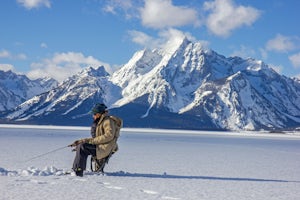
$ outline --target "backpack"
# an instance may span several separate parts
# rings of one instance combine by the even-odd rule
[[[114,116],[107,116],[114,121],[116,125],[116,131],[115,136],[117,139],[120,135],[120,131],[123,125],[123,122],[121,118]]]

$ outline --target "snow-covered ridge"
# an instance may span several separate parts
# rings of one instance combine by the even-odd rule
[[[31,80],[24,75],[19,75],[11,71],[4,71],[0,70],[0,111],[6,111],[11,109],[22,103],[26,100],[31,98],[41,93],[48,91],[56,86],[58,82],[53,79],[45,77],[35,80]]]
[[[149,127],[183,129],[228,130],[296,130],[300,125],[300,81],[280,75],[263,62],[252,58],[244,59],[237,57],[228,58],[202,46],[200,42],[192,42],[185,38],[173,41],[169,41],[162,49],[146,49],[136,52],[131,59],[118,70],[110,76],[101,66],[97,69],[88,68],[62,82],[58,87],[40,95],[36,96],[20,105],[12,112],[4,116],[9,121],[39,122],[39,124],[72,125],[87,125],[90,119],[89,110],[97,102],[104,102],[113,113],[123,118],[125,127]]]

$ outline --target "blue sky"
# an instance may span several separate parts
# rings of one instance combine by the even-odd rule
[[[158,48],[170,38],[187,36],[194,41],[199,41],[218,53],[227,57],[232,56],[251,57],[263,61],[283,75],[291,77],[300,77],[300,27],[297,21],[300,17],[300,1],[295,0],[161,0],[1,0],[0,7],[0,70],[10,70],[28,75],[32,79],[44,76],[50,76],[60,81],[88,66],[104,65],[108,70],[112,71],[128,61],[136,51],[146,48]]]

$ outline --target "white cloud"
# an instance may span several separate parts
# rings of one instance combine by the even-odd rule
[[[177,27],[191,24],[197,26],[200,24],[200,20],[198,18],[198,14],[195,8],[184,6],[176,6],[172,4],[172,0],[106,0],[102,9],[105,12],[115,15],[124,14],[125,18],[128,19],[136,18],[141,20],[142,25],[148,27],[158,29],[164,28]]]
[[[131,38],[132,42],[133,42],[143,47],[153,49],[153,48],[157,48],[162,42],[161,39],[152,37],[149,35],[145,33],[140,31],[132,30],[133,31],[128,31],[129,35]]]
[[[269,68],[270,67],[278,73],[281,74],[283,70],[283,66],[271,64],[268,64]]]
[[[261,48],[259,49],[262,59],[265,60],[268,58],[268,52],[263,48]]]
[[[286,52],[295,49],[296,47],[293,40],[295,40],[291,37],[284,36],[280,34],[277,34],[275,38],[269,40],[266,45],[266,49],[269,51]]]
[[[116,14],[115,7],[111,5],[106,5],[103,9],[103,11],[113,14]]]
[[[145,4],[143,8],[140,9],[140,13],[142,22],[143,25],[147,27],[155,28],[159,29],[169,27],[177,27],[186,25],[191,24],[198,25],[199,23],[196,10],[195,9],[181,6],[175,6],[173,5],[171,0],[145,0]]]
[[[29,78],[36,79],[42,77],[51,77],[59,81],[62,81],[71,76],[77,73],[86,67],[91,66],[95,68],[96,68],[102,65],[105,67],[108,72],[111,72],[110,66],[107,64],[98,60],[91,56],[85,56],[81,53],[73,52],[69,52],[67,53],[56,53],[53,57],[49,59],[45,59],[38,63],[33,63],[31,64],[32,70],[27,74]]]
[[[16,1],[27,9],[29,9],[41,7],[46,6],[44,7],[50,8],[51,6],[51,4],[49,0],[18,0]]]
[[[43,48],[48,48],[47,44],[43,42],[43,43],[40,44],[40,47]]]
[[[260,15],[260,11],[252,7],[248,6],[239,6],[234,4],[233,0],[215,0],[213,1],[208,1],[204,3],[204,9],[209,12],[210,12],[207,18],[206,25],[209,30],[214,34],[218,36],[227,37],[230,35],[233,30],[245,25],[249,26],[253,24],[257,20]]]
[[[128,19],[132,19],[130,18],[136,17],[137,13],[137,8],[140,3],[139,1],[135,0],[134,4],[133,6],[132,0],[106,0],[106,4],[104,6],[102,10],[105,12],[117,15],[120,11],[125,14],[125,18]]]
[[[10,64],[0,64],[0,70],[5,71],[9,71],[9,70],[13,71],[14,70],[14,66]]]
[[[189,39],[190,41],[194,41],[196,40],[191,34],[187,32],[183,32],[179,30],[171,28],[168,29],[164,30],[163,30],[158,33],[158,37],[153,37],[143,32],[138,31],[134,30],[129,32],[130,37],[133,42],[142,46],[146,48],[152,49],[159,48],[166,48],[167,43],[172,44],[176,43],[176,41],[180,41],[185,37]],[[206,41],[202,41],[200,42],[204,45],[203,46],[207,47],[209,43]]]
[[[7,50],[3,49],[5,50],[1,50],[0,53],[0,58],[3,58],[17,60],[23,60],[27,59],[27,56],[26,55],[22,53],[18,54],[13,54]]]
[[[9,51],[5,50],[1,50],[0,53],[0,58],[11,58],[11,53]]]
[[[191,25],[198,27],[205,24],[208,30],[217,36],[226,37],[230,35],[232,31],[243,26],[251,26],[260,16],[262,12],[253,7],[248,6],[236,5],[233,0],[219,0],[207,1],[203,3],[204,12],[201,14],[201,7],[184,5],[174,5],[172,0],[106,0],[102,10],[108,13],[116,15],[125,13],[125,18],[128,19],[137,18],[141,20],[141,24],[145,27],[162,30],[168,28],[173,28]],[[198,3],[190,3],[195,5],[199,5],[199,1]]]
[[[14,56],[14,58],[18,60],[26,60],[27,58],[26,54],[21,53]]]
[[[241,44],[240,49],[234,50],[232,54],[230,55],[232,56],[236,56],[244,58],[252,57],[252,58],[256,57],[256,51],[252,49],[251,48],[244,45],[242,45]]]
[[[195,41],[195,39],[191,34],[187,32],[183,32],[177,29],[172,28],[165,30],[164,30],[159,32],[160,48],[171,49],[172,49],[172,46],[174,46],[174,43],[176,48],[178,43],[179,45],[185,37],[191,41]]]
[[[299,68],[300,68],[300,52],[291,56],[289,56],[289,59],[294,67]]]

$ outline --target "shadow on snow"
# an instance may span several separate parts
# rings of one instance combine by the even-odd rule
[[[108,176],[130,177],[139,178],[155,178],[174,179],[191,179],[210,180],[229,181],[244,181],[263,182],[295,182],[299,183],[300,181],[293,181],[281,180],[271,179],[251,178],[231,177],[225,177],[205,176],[197,176],[177,175],[170,175],[165,173],[163,174],[156,174],[136,173],[132,173],[121,171],[119,172],[114,172],[104,173]]]

